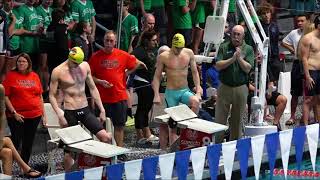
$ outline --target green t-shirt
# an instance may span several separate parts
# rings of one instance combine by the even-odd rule
[[[144,0],[144,9],[145,11],[149,11],[151,8],[152,1],[162,1],[160,0]],[[140,7],[140,0],[135,0],[134,5],[136,7]]]
[[[77,22],[83,21],[91,23],[92,21],[92,17],[96,15],[96,13],[93,5],[91,0],[86,0],[86,2],[82,2],[81,0],[75,0],[70,4],[73,19]]]
[[[14,35],[13,35],[10,40],[9,43],[9,49],[12,50],[18,50],[16,49],[20,48],[20,36]],[[21,29],[22,27],[23,18],[21,18],[18,12],[18,9],[16,8],[15,7],[12,11],[13,14],[15,15],[16,19],[15,27],[13,28],[17,29]],[[8,19],[8,24],[12,23],[11,22],[11,20],[9,17]]]
[[[151,0],[151,7],[164,7],[165,5],[165,4],[164,0]]]
[[[182,12],[182,8],[183,6],[187,6],[186,1],[187,0],[173,0],[172,12],[172,16],[173,20],[174,29],[191,29],[192,27],[192,22],[190,13],[188,12],[184,14]]]
[[[229,3],[229,5],[228,12],[233,13],[236,11],[236,0],[230,0]]]
[[[32,31],[37,31],[39,27],[40,21],[37,14],[36,10],[34,7],[30,7],[26,5],[23,5],[19,7],[19,13],[22,19],[22,25],[25,30]],[[31,53],[37,53],[39,50],[39,38],[35,36],[21,36],[21,50],[22,52]]]
[[[51,16],[52,10],[51,6],[50,8],[49,6],[48,9],[46,9],[41,5],[39,5],[36,9],[38,16],[38,17],[40,21],[43,25],[45,29],[47,29],[52,20]]]
[[[236,61],[230,65],[226,68],[220,71],[219,76],[220,81],[224,84],[233,87],[240,86],[248,83],[249,81],[249,75],[241,69],[240,64]],[[224,60],[226,60],[232,57],[235,51],[235,47],[232,45],[231,41],[227,41],[222,44],[221,45],[218,52],[217,58],[217,62]],[[244,60],[249,63],[253,68],[254,64],[254,52],[252,47],[243,42],[242,47],[241,45],[242,56],[244,56]]]
[[[197,3],[195,8],[192,12],[191,10],[192,23],[194,24],[203,23],[205,22],[206,15],[205,17],[205,6],[203,2],[197,1]]]
[[[120,49],[121,49],[127,52],[129,47],[132,36],[138,33],[138,22],[137,18],[133,15],[132,14],[129,14],[123,19],[122,23],[121,32],[120,45]]]

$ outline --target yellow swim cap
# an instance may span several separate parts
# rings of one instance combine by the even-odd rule
[[[78,64],[81,64],[83,61],[84,57],[84,53],[80,47],[73,47],[69,52],[68,59],[69,59]]]
[[[184,48],[185,46],[185,40],[183,35],[179,33],[175,34],[172,40],[172,47],[180,48]]]

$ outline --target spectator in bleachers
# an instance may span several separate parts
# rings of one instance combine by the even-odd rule
[[[5,73],[6,67],[5,68],[6,60],[6,55],[8,50],[9,38],[12,34],[13,28],[14,28],[14,24],[16,20],[15,16],[11,15],[12,16],[8,16],[3,8],[4,2],[1,2],[0,5],[1,5],[0,14],[0,56],[0,69],[1,81],[3,80],[2,77]]]
[[[158,43],[157,42],[158,39],[156,31],[147,31],[142,34],[141,38],[141,42],[139,46],[135,48],[132,54],[141,61],[147,65],[147,69],[137,69],[135,73],[134,82],[134,87],[136,88],[136,92],[138,97],[138,103],[136,112],[135,117],[135,125],[137,136],[137,144],[139,145],[144,144],[151,141],[159,140],[159,138],[153,135],[150,130],[149,125],[149,112],[151,111],[153,104],[154,93],[151,84],[154,74],[155,70],[157,47]]]
[[[133,4],[135,13],[134,14],[139,20],[143,17],[147,15],[146,14],[151,12],[151,5],[153,0],[133,0]],[[139,28],[141,28],[140,26],[139,24]]]
[[[74,1],[70,2],[70,6],[72,14],[73,20],[77,23],[81,21],[89,22],[92,28],[92,32],[90,37],[90,41],[93,42],[95,38],[96,26],[96,22],[95,17],[96,13],[92,2],[91,0],[72,0]]]
[[[297,29],[292,30],[282,41],[281,45],[288,50],[293,54],[295,58],[293,62],[291,73],[291,93],[292,97],[291,102],[291,115],[290,119],[286,121],[286,125],[291,125],[295,124],[296,121],[295,116],[296,110],[298,103],[298,97],[303,95],[303,69],[301,61],[298,59],[297,52],[298,44],[302,35],[303,35],[303,29],[308,22],[310,18],[306,16],[308,15],[300,15],[296,17],[296,19]]]
[[[182,34],[184,36],[185,40],[186,47],[190,48],[192,43],[192,21],[190,13],[189,2],[190,1],[184,0],[173,0],[172,14],[174,31],[175,34],[178,33]]]
[[[138,21],[136,17],[134,15],[130,14],[128,10],[129,10],[130,1],[129,0],[125,0],[123,3],[122,15],[121,32],[120,45],[120,49],[126,51],[126,52],[131,53],[133,49],[132,44],[133,41],[135,37],[138,33]]]
[[[205,9],[204,2],[203,2],[196,0],[191,0],[191,4],[189,5],[191,12],[192,21],[193,27],[192,46],[192,48],[191,48],[194,52],[195,54],[199,54],[199,47],[202,41],[203,34],[205,26],[205,19],[206,21],[205,13]]]
[[[241,25],[237,25],[232,29],[231,36],[231,40],[224,43],[220,46],[217,57],[216,67],[219,72],[219,78],[221,82],[217,92],[217,101],[215,115],[216,122],[222,124],[226,124],[230,110],[231,112],[231,116],[229,120],[230,136],[230,140],[235,140],[241,137],[242,133],[242,126],[240,122],[243,118],[243,114],[245,110],[247,102],[248,90],[247,84],[249,79],[249,73],[254,64],[254,53],[253,48],[245,43],[244,38],[244,30]],[[218,133],[216,137],[216,143],[221,143],[223,140],[223,134]],[[229,108],[232,103],[232,109]]]
[[[145,17],[144,15],[141,19],[141,29],[138,33],[138,35],[136,35],[132,42],[132,47],[135,48],[140,45],[140,41],[141,37],[144,32],[149,31],[155,30],[155,26],[156,22],[154,15],[150,13],[147,13]]]
[[[55,9],[59,8],[63,10],[65,14],[64,20],[65,24],[69,25],[68,26],[68,31],[73,30],[74,24],[75,26],[75,21],[73,20],[72,13],[70,8],[70,4],[68,0],[54,0],[53,3],[54,10]],[[70,46],[71,48],[71,43]]]
[[[25,29],[24,33],[20,36],[21,47],[21,51],[25,53],[28,53],[30,57],[33,62],[33,70],[37,70],[39,66],[39,36],[43,34],[44,30],[43,26],[40,24],[40,20],[38,17],[36,10],[33,6],[35,2],[35,0],[27,0],[25,4],[20,6],[18,12],[22,19],[22,24],[24,31]]]
[[[92,28],[89,22],[81,21],[76,25],[76,35],[73,41],[73,45],[71,46],[76,46],[81,47],[84,53],[84,61],[88,61],[91,56],[93,52],[93,46],[92,42],[89,41],[89,36],[91,35],[92,29]]]
[[[52,0],[42,0],[42,3],[37,7],[36,8],[37,13],[40,20],[40,24],[42,24],[44,29],[44,33],[39,39],[40,57],[38,73],[42,82],[44,91],[44,96],[45,100],[47,98],[47,94],[49,90],[49,75],[47,57],[47,44],[45,36],[47,29],[52,20],[51,16],[52,10],[51,6],[52,4]]]
[[[142,26],[141,31],[143,32],[147,31],[151,31],[155,29],[156,19],[155,21],[155,16],[152,14],[151,13],[147,13],[144,17],[141,18],[141,24]]]
[[[40,5],[36,8],[38,16],[40,20],[40,23],[43,24],[45,32],[52,20],[51,16],[52,10],[51,6],[53,1],[51,0],[42,0],[42,4]]]
[[[69,50],[68,45],[68,35],[67,30],[68,26],[64,21],[65,14],[63,10],[58,8],[59,9],[54,9],[52,13],[52,21],[48,27],[46,34],[48,46],[48,62],[49,72],[52,72],[53,69],[67,59],[68,57]]]
[[[14,26],[11,30],[11,28],[7,29],[9,30],[9,34],[11,34],[11,37],[9,41],[9,52],[10,50],[9,56],[15,56],[21,53],[20,42],[20,35],[23,34],[24,29],[22,27],[22,20],[23,20],[20,16],[18,12],[18,8],[14,8],[14,4],[13,0],[5,0],[4,2],[4,6],[3,10],[9,15],[7,17],[8,23],[14,23],[11,21],[15,21]],[[10,32],[12,29],[12,33]]]
[[[276,86],[277,80],[278,82],[280,72],[283,71],[283,64],[280,60],[279,55],[279,48],[278,44],[279,40],[279,29],[276,23],[271,21],[272,17],[272,5],[268,3],[265,3],[258,7],[257,13],[261,18],[261,23],[264,30],[267,36],[270,40],[269,46],[268,63],[268,68],[270,81],[274,83]]]
[[[155,27],[156,31],[158,31],[160,35],[159,36],[159,42],[160,46],[168,44],[167,43],[167,28],[168,20],[165,7],[165,0],[150,0],[152,1],[151,4],[152,13],[154,14],[155,18]]]
[[[41,83],[39,77],[36,73],[32,71],[32,63],[30,57],[25,53],[21,53],[16,59],[16,68],[8,73],[2,85],[5,87],[5,99],[7,110],[6,115],[7,113],[8,124],[10,128],[11,132],[11,138],[16,149],[21,150],[21,156],[24,161],[28,163],[32,152],[32,148],[33,142],[39,122],[42,120],[44,127],[47,123],[47,118],[44,110],[43,103],[42,92],[43,92]],[[22,148],[20,149],[20,143],[22,144]]]

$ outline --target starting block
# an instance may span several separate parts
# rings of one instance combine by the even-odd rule
[[[164,110],[167,114],[155,117],[155,122],[163,124],[167,124],[170,118],[175,122],[177,127],[181,129],[180,134],[179,143],[178,141],[179,146],[178,149],[183,150],[190,149],[207,145],[213,144],[214,137],[214,133],[227,130],[228,126],[212,122],[198,118],[196,114],[187,106],[187,105],[183,104],[178,106],[167,108]]]
[[[56,130],[56,132],[59,137],[65,144],[65,149],[70,151],[76,153],[77,158],[76,159],[76,165],[80,168],[84,168],[97,167],[103,165],[113,164],[116,163],[116,156],[124,154],[131,150],[124,148],[94,140],[93,140],[91,135],[83,129],[80,125],[74,126]]]

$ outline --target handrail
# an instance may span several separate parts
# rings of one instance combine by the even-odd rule
[[[101,24],[97,22],[96,21],[96,26],[100,28],[101,29],[106,32],[107,31],[109,31],[109,29],[108,29]]]
[[[97,22],[96,21],[96,26],[106,32],[110,30],[108,29],[101,24]],[[94,43],[97,48],[102,49],[103,49],[103,46],[99,44],[96,42]]]

